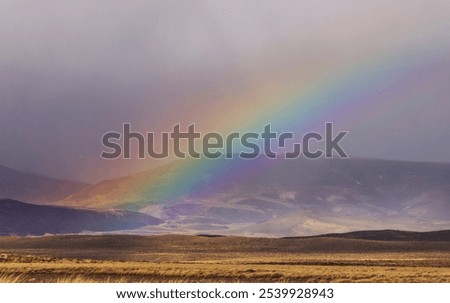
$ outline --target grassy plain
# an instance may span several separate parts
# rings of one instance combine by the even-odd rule
[[[0,237],[0,282],[450,282],[450,241],[390,241],[335,238],[330,237],[281,239],[230,237],[185,236],[175,235],[141,237],[137,236],[111,236],[50,236],[30,238],[18,237]]]

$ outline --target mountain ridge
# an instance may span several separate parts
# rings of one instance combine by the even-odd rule
[[[365,230],[355,231],[344,233],[335,233],[323,234],[314,236],[298,237],[284,237],[281,239],[309,238],[331,238],[354,239],[366,240],[383,241],[450,241],[450,230],[443,230],[423,232],[410,231],[396,230],[392,230],[389,229],[385,230]]]
[[[358,230],[382,230],[386,229],[423,231],[450,229],[450,164],[369,159],[325,159],[315,160],[295,159],[291,160],[258,158],[253,160],[209,160],[205,162],[190,160],[180,160],[133,176],[123,177],[86,186],[51,205],[102,210],[116,210],[138,212],[157,218],[163,223],[156,225],[143,226],[131,231],[127,229],[124,233],[146,235],[174,233],[189,234],[210,234],[273,237],[289,237],[348,232]]]
[[[64,198],[88,185],[88,183],[64,180],[29,173],[0,165],[0,198],[11,199],[15,199],[31,203],[42,204],[47,204]]]
[[[9,199],[0,199],[0,235],[19,235],[23,236],[30,235],[59,234],[117,230],[134,229],[142,226],[155,225],[161,223],[159,219],[140,213],[135,213],[123,211],[105,211],[69,208],[58,206],[39,205],[31,204]]]

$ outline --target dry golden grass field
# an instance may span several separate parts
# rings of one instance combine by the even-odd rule
[[[450,282],[450,241],[393,241],[369,240],[327,237],[279,239],[235,237],[216,237],[171,235],[142,237],[138,236],[71,236],[19,237],[0,237],[0,282]]]

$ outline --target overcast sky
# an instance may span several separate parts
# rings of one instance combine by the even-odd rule
[[[224,94],[249,92],[260,83],[269,83],[289,78],[303,79],[309,75],[325,75],[370,57],[406,49],[413,51],[417,48],[424,61],[438,57],[438,66],[425,71],[423,81],[429,83],[411,97],[412,103],[404,103],[381,114],[378,122],[357,129],[351,121],[341,120],[341,128],[352,127],[346,146],[350,155],[407,160],[450,162],[450,84],[450,44],[450,4],[449,0],[359,1],[181,1],[49,0],[33,1],[1,0],[0,6],[0,161],[2,165],[55,177],[93,181],[133,172],[154,164],[116,163],[99,159],[101,136],[107,131],[120,129],[123,121],[146,127],[150,131],[167,127],[176,122],[177,113],[193,109],[198,95],[208,99],[211,109]],[[198,119],[202,119],[202,111],[198,110]]]

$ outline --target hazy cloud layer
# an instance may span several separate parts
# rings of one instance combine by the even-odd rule
[[[142,165],[106,162],[99,159],[101,135],[105,132],[118,129],[124,121],[156,130],[173,125],[172,112],[182,112],[196,105],[195,97],[209,92],[210,106],[225,92],[250,89],[255,83],[271,81],[272,76],[305,78],[309,73],[326,73],[365,57],[411,45],[427,49],[433,56],[433,49],[450,49],[450,3],[446,1],[329,1],[325,2],[309,1],[133,1],[84,0],[80,1],[11,1],[0,3],[0,154],[0,164],[53,176],[93,181],[141,169]],[[423,103],[417,101],[414,109],[407,105],[392,108],[377,124],[349,130],[355,133],[347,145],[350,153],[357,156],[450,162],[450,129],[447,122],[450,109],[450,89],[447,82],[450,76],[450,62],[444,60],[440,70],[424,76],[433,82],[432,90],[423,92]],[[340,128],[347,127],[344,119]]]

